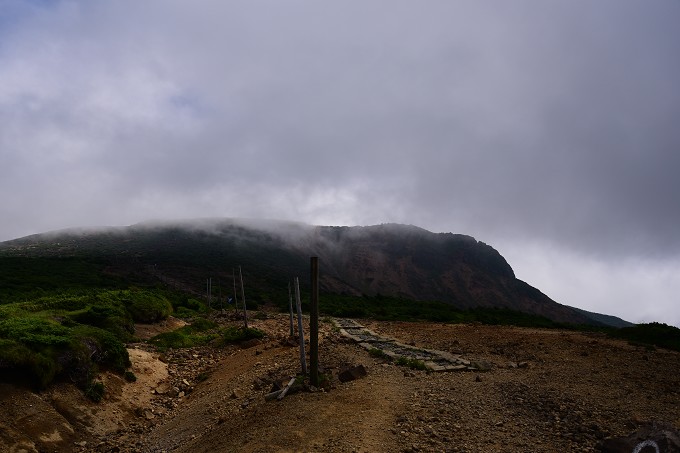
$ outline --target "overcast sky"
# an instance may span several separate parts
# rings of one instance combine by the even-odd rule
[[[680,326],[680,127],[680,4],[677,0],[349,1],[184,1],[0,0],[0,241],[65,227],[131,224],[145,220],[203,217],[265,217],[328,225],[363,225],[388,222],[410,223],[433,231],[468,234],[497,248],[518,276],[559,302],[640,322],[656,320]]]

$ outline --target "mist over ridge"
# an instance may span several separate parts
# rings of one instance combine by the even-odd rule
[[[200,295],[206,276],[228,281],[235,266],[242,266],[256,293],[261,290],[265,302],[285,286],[292,276],[306,277],[309,256],[320,256],[322,269],[321,286],[324,292],[354,296],[387,296],[414,300],[446,302],[457,308],[492,307],[515,310],[547,317],[555,321],[573,323],[599,323],[587,313],[553,301],[539,290],[516,278],[511,265],[491,246],[466,234],[434,233],[416,226],[392,223],[364,226],[317,226],[299,222],[237,218],[202,218],[140,222],[126,227],[80,228],[55,231],[0,243],[0,256],[55,257],[79,256],[108,261],[111,272],[153,275],[182,285]]]

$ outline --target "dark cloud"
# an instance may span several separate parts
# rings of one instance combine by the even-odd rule
[[[0,239],[69,226],[134,223],[144,219],[219,216],[275,217],[314,223],[363,224],[393,221],[416,224],[432,230],[468,233],[493,244],[539,244],[609,263],[646,258],[672,262],[680,253],[679,212],[673,205],[679,190],[680,107],[679,4],[672,0],[641,4],[635,1],[510,2],[432,2],[372,1],[327,4],[309,1],[217,2],[89,2],[73,0],[24,2],[5,0],[0,8]],[[537,276],[538,257],[526,267]]]

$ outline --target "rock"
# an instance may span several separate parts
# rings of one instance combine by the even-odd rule
[[[154,390],[156,394],[158,394],[163,395],[171,391],[173,387],[170,383],[166,382],[161,382]]]
[[[519,367],[517,368],[527,368],[529,367],[529,363],[527,362],[519,362],[517,366]]]
[[[625,452],[644,453],[662,452],[663,453],[680,452],[680,433],[672,426],[668,424],[658,423],[649,423],[628,436],[624,437],[605,439],[598,444],[598,449],[604,453],[621,453]]]
[[[518,364],[515,362],[509,362],[507,365],[508,368],[510,369],[514,369],[518,368]]]
[[[480,360],[481,361],[476,361],[471,363],[471,367],[479,371],[489,371],[492,369],[493,365],[489,362]]]
[[[342,370],[338,373],[338,378],[342,383],[352,381],[358,379],[367,375],[367,369],[362,365],[357,365],[359,366],[349,367]]]
[[[238,399],[243,397],[243,392],[238,389],[234,389],[231,394],[230,397],[233,399]]]

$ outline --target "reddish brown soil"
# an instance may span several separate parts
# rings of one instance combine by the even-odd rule
[[[556,330],[422,323],[363,322],[371,330],[420,346],[458,353],[467,359],[491,362],[492,370],[484,373],[463,372],[431,373],[401,367],[372,356],[337,333],[330,323],[321,322],[320,362],[327,380],[323,392],[303,389],[278,401],[264,401],[273,381],[286,381],[300,369],[297,347],[287,344],[288,316],[268,314],[268,319],[251,319],[251,325],[269,334],[262,343],[250,347],[200,348],[158,354],[142,343],[130,349],[137,381],[129,384],[118,376],[103,375],[107,391],[104,401],[98,404],[87,401],[80,392],[65,383],[39,395],[6,383],[0,389],[0,451],[91,452],[272,452],[314,451],[323,452],[484,451],[592,451],[603,437],[626,435],[645,421],[662,421],[680,428],[680,354],[660,349],[649,350],[599,335]],[[339,383],[336,376],[341,366],[365,364],[369,375],[356,381]]]

